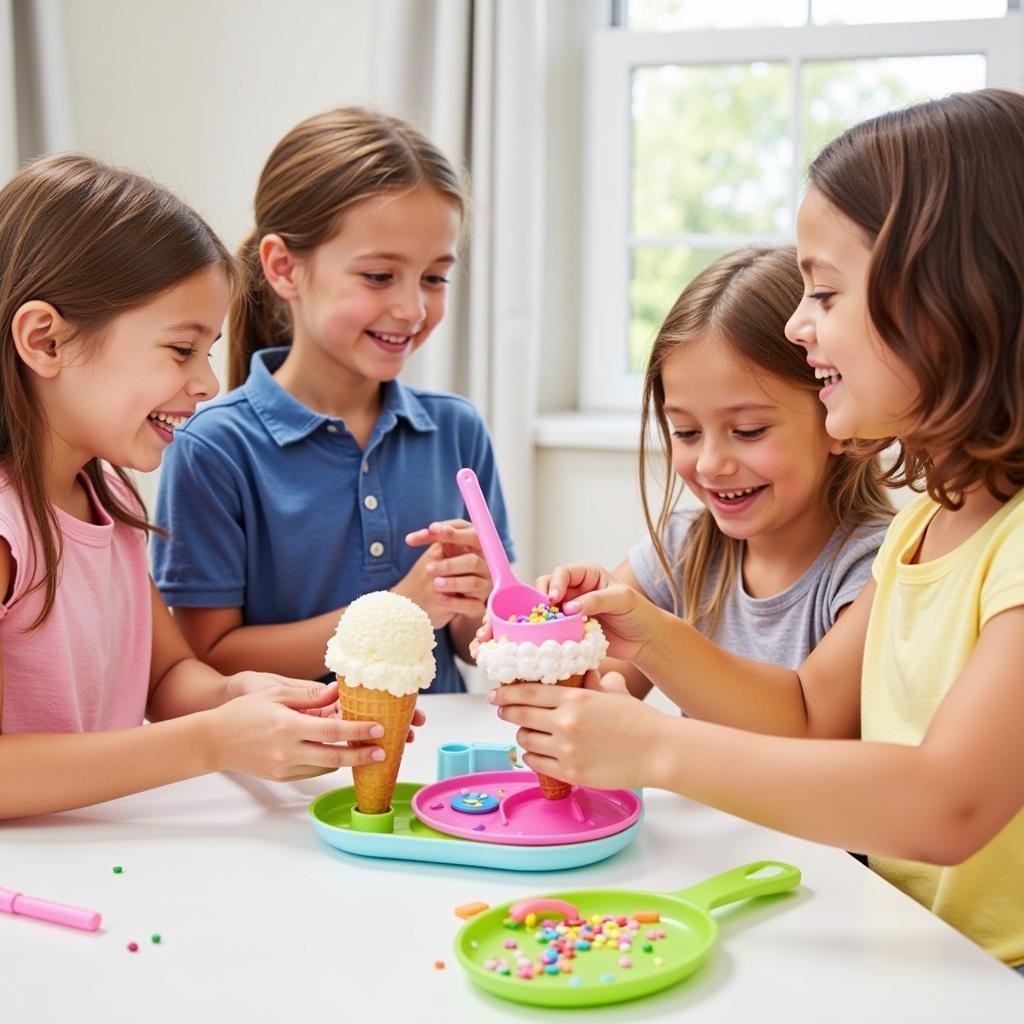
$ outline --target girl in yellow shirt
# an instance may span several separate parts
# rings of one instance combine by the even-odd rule
[[[657,785],[786,832],[869,854],[873,868],[1013,967],[1024,961],[1024,350],[1024,95],[989,89],[947,97],[865,121],[829,144],[813,163],[797,222],[798,254],[806,291],[786,330],[821,378],[828,433],[877,453],[895,440],[900,454],[886,478],[925,491],[895,518],[874,564],[872,581],[797,670],[755,663],[727,653],[595,566],[561,566],[546,581],[551,597],[601,619],[613,656],[630,661],[693,717],[666,717],[627,694],[615,672],[579,691],[531,684],[500,688],[490,698],[515,725],[530,768],[573,782],[608,787]],[[614,757],[624,735],[634,740],[627,757]]]

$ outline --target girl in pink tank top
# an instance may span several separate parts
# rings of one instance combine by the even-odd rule
[[[265,778],[295,779],[384,758],[379,746],[349,747],[346,741],[377,738],[380,725],[339,720],[336,688],[252,671],[225,677],[194,657],[147,575],[145,510],[125,469],[153,471],[182,423],[219,389],[207,359],[221,328],[235,271],[231,257],[207,224],[186,205],[152,182],[81,156],[53,156],[32,162],[0,191],[0,547],[0,778],[0,819],[80,807],[219,769],[246,771]]]

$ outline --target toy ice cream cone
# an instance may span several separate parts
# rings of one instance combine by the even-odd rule
[[[537,777],[540,788],[544,796],[550,800],[558,800],[568,797],[572,788],[570,784],[550,776],[537,772]],[[583,683],[583,674],[578,674],[563,680],[559,680],[556,685],[569,688],[580,688]]]
[[[505,685],[526,682],[537,682],[571,688],[581,688],[585,672],[599,666],[607,651],[608,644],[597,621],[589,618],[584,625],[584,637],[582,641],[566,641],[546,640],[538,645],[527,642],[516,642],[503,638],[487,641],[479,645],[476,654],[477,662],[490,681]],[[571,791],[571,785],[563,781],[538,773],[538,782],[544,796],[551,800],[564,799]]]
[[[352,742],[351,746],[379,745],[386,753],[385,760],[353,767],[357,810],[364,815],[388,812],[419,690],[430,685],[436,668],[431,650],[436,643],[428,615],[412,601],[387,591],[366,594],[348,606],[327,646],[325,665],[336,673],[339,685],[339,701],[343,719],[379,722],[385,729],[381,739]]]
[[[389,810],[408,733],[415,709],[418,693],[413,693],[397,697],[387,691],[370,689],[362,685],[350,686],[339,676],[339,699],[342,715],[345,720],[379,722],[384,728],[384,735],[381,739],[350,742],[350,746],[381,746],[387,755],[383,761],[353,766],[352,771],[357,799],[357,809],[364,814],[384,813]]]

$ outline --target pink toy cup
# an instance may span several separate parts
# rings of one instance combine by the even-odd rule
[[[455,476],[471,520],[480,540],[482,551],[494,584],[487,606],[493,635],[497,639],[503,638],[518,643],[527,642],[539,645],[548,639],[558,642],[581,641],[584,635],[582,614],[568,615],[562,618],[538,623],[522,623],[509,621],[510,617],[517,615],[527,615],[536,604],[549,604],[549,597],[545,593],[521,581],[514,575],[473,469],[463,468]]]

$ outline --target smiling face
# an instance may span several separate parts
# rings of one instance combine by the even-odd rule
[[[359,381],[388,382],[400,373],[409,355],[424,343],[445,313],[449,272],[454,262],[461,216],[453,201],[428,188],[381,196],[362,201],[344,214],[341,230],[296,264],[295,283],[299,295],[291,301],[294,328],[294,347],[327,357]]]
[[[823,499],[832,456],[841,449],[824,431],[817,399],[812,392],[770,374],[737,355],[728,342],[711,339],[682,343],[669,355],[662,369],[665,412],[672,430],[672,463],[677,474],[709,510],[722,532],[733,539],[747,540],[809,529],[817,536],[824,511]]]
[[[871,252],[863,232],[812,186],[801,204],[797,219],[798,257],[806,293],[786,326],[787,339],[805,348],[808,360],[823,383],[820,398],[826,408],[826,430],[834,438],[885,438],[904,434],[910,423],[910,411],[918,393],[911,373],[878,336],[868,313],[867,283]]]
[[[65,449],[67,461],[80,465],[97,457],[123,467],[149,472],[158,466],[176,428],[194,412],[198,402],[214,397],[219,387],[209,363],[210,348],[219,334],[228,303],[229,287],[223,268],[213,265],[185,279],[158,296],[113,318],[92,350],[77,340],[67,342],[67,355],[47,390],[47,417],[50,426]]]

